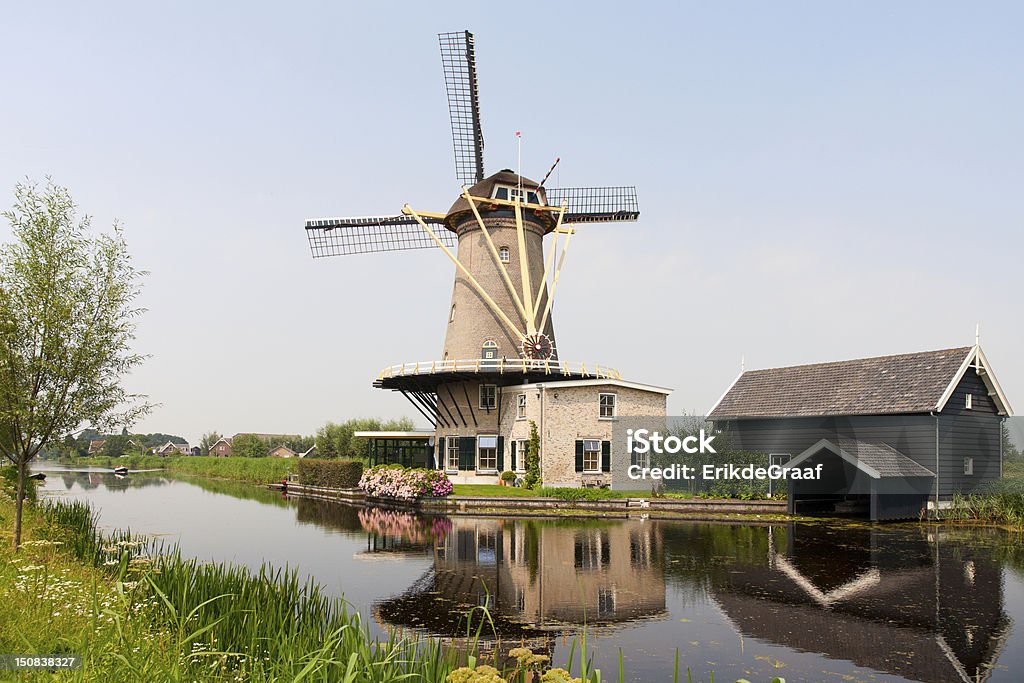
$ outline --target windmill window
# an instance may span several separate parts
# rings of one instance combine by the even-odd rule
[[[497,407],[496,385],[489,385],[485,384],[480,386],[479,391],[479,408],[485,410],[493,410]]]
[[[456,309],[456,305],[454,304],[453,303],[451,307],[449,321],[450,323],[454,321]]]
[[[477,469],[481,471],[497,471],[497,436],[480,436],[478,440],[478,452]]]
[[[974,474],[973,469],[973,465],[974,457],[964,457],[964,465],[963,469],[966,476],[971,476]]]
[[[515,443],[517,451],[517,457],[515,465],[515,471],[520,472],[525,472],[527,468],[528,448],[528,440],[517,440]]]
[[[968,393],[965,399],[965,409],[971,410],[973,406],[973,395]]]
[[[583,466],[584,472],[601,472],[600,462],[601,454],[601,444],[599,440],[583,440]]]
[[[504,263],[509,263],[510,259],[510,249],[506,246],[501,246],[499,249],[499,260]]]
[[[524,420],[526,417],[526,407],[527,397],[525,393],[517,394],[517,405],[516,420]]]
[[[494,198],[505,200],[509,199],[509,187],[497,186],[494,193]]]
[[[599,396],[599,419],[614,419],[616,416],[616,394],[610,393],[601,393]]]
[[[459,439],[455,437],[449,437],[446,442],[446,470],[452,472],[457,472],[459,468]]]

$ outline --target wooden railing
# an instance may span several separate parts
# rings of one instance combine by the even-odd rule
[[[583,362],[552,360],[538,360],[518,358],[504,359],[471,359],[423,361],[390,366],[381,371],[377,379],[381,380],[394,377],[463,372],[476,373],[533,373],[542,372],[549,375],[579,376],[586,378],[609,379],[622,380],[621,374],[613,368],[600,365],[588,365]]]

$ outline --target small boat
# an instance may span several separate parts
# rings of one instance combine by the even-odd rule
[[[127,466],[120,466],[113,469],[114,474],[119,475],[127,475],[129,470]]]
[[[41,481],[45,480],[46,478],[46,474],[41,472],[37,473],[29,476],[29,478],[34,480]]]

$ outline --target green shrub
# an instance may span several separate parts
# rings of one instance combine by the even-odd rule
[[[362,462],[357,460],[335,459],[328,460],[303,458],[297,461],[297,472],[300,484],[304,485],[334,488],[356,488],[362,476],[364,466]]]
[[[542,487],[537,493],[542,497],[556,498],[567,501],[587,501],[611,499],[618,496],[607,489],[595,488]]]
[[[9,494],[13,500],[17,492],[17,468],[11,464],[10,466],[0,467],[0,490]],[[26,500],[32,501],[36,501],[36,480],[26,478],[25,485]]]
[[[516,474],[511,471],[507,470],[502,472],[500,476],[501,480],[509,483],[514,482],[516,478]]]

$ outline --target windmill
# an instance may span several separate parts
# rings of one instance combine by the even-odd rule
[[[377,379],[376,386],[401,390],[436,424],[449,421],[438,406],[439,383],[461,378],[468,372],[492,371],[521,381],[542,373],[576,377],[615,372],[607,369],[559,361],[550,311],[575,224],[638,220],[639,213],[634,186],[550,188],[507,169],[485,177],[474,36],[468,31],[439,34],[442,62],[449,107],[457,179],[461,186],[460,195],[446,213],[422,211],[405,204],[398,215],[308,219],[304,226],[314,258],[432,248],[439,249],[455,264],[455,278],[441,359],[387,368]],[[544,238],[552,236],[545,258]]]

